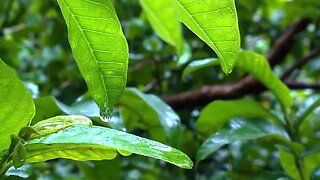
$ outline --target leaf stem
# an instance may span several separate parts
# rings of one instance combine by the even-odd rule
[[[294,126],[293,122],[289,116],[289,114],[287,110],[284,106],[281,106],[284,116],[285,121],[286,123],[285,127],[292,141],[297,141],[297,136]]]
[[[295,128],[296,127],[294,123],[290,117],[288,112],[286,108],[283,106],[281,106],[284,114],[284,118],[286,123],[286,129],[291,139],[291,141],[295,142],[299,142],[298,136],[299,137],[298,133]],[[299,173],[301,180],[305,180],[304,167],[303,159],[301,158],[300,154],[294,153],[293,153],[294,155],[296,167],[298,168]]]

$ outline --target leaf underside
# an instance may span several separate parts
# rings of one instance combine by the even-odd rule
[[[230,73],[234,66],[236,62],[237,55],[240,48],[240,35],[238,25],[237,15],[234,0],[175,0],[178,11],[181,21],[201,39],[206,43],[216,52],[218,56],[221,61],[222,70],[226,73]]]
[[[26,146],[27,152],[27,162],[40,162],[46,160],[58,158],[64,158],[82,161],[92,160],[114,159],[118,152],[124,155],[129,155],[133,153],[163,160],[183,168],[192,168],[193,164],[187,155],[175,149],[160,143],[143,138],[120,131],[97,126],[89,127],[91,126],[76,125],[62,130],[50,135],[28,141]]]
[[[113,107],[115,103],[119,100],[126,84],[128,60],[128,46],[125,38],[111,0],[58,0],[63,16],[68,26],[69,40],[75,59],[82,75],[87,83],[89,91],[101,109],[102,108]]]

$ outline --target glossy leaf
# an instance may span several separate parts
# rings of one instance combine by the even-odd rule
[[[209,67],[211,66],[220,65],[220,63],[219,59],[213,58],[209,58],[207,59],[197,60],[193,61],[189,64],[187,66],[183,71],[182,78],[185,79],[186,79],[187,75],[188,75],[194,72],[203,68]]]
[[[233,143],[237,141],[245,141],[265,137],[278,135],[283,136],[285,133],[285,131],[279,127],[271,123],[265,121],[253,120],[243,120],[237,119],[230,122],[227,127],[219,130],[208,138],[204,142],[199,149],[197,153],[196,159],[197,163],[206,158],[215,152],[224,145]]]
[[[34,115],[35,111],[35,108],[30,94],[23,84],[19,79],[15,72],[9,67],[0,59],[0,107],[1,111],[0,116],[0,157],[4,150],[8,148],[10,144],[10,134],[18,134],[21,128],[28,125],[28,124]]]
[[[145,12],[150,23],[153,28],[162,39],[168,43],[176,47],[178,54],[181,54],[182,48],[182,33],[180,23],[177,16],[174,5],[173,1],[169,0],[153,1],[155,0],[140,0],[140,3],[144,11]]]
[[[27,152],[27,162],[38,162],[58,158],[64,158],[82,161],[91,160],[98,160],[113,159],[117,155],[117,151],[123,151],[150,157],[163,160],[183,168],[190,168],[194,165],[187,155],[175,149],[160,143],[143,138],[130,134],[124,132],[102,127],[96,126],[91,127],[89,126],[84,126],[76,125],[78,126],[73,126],[50,135],[28,141],[26,146]]]
[[[240,52],[238,57],[237,66],[238,67],[248,72],[260,81],[262,82],[262,84],[272,91],[279,100],[282,105],[287,108],[288,108],[292,105],[293,101],[293,97],[291,95],[290,91],[286,85],[279,79],[277,75],[273,73],[268,62],[264,56],[248,51],[243,51],[241,52]]]
[[[215,132],[231,119],[236,117],[251,118],[257,117],[269,119],[273,120],[280,124],[280,120],[266,109],[259,103],[253,100],[249,99],[241,99],[243,100],[221,101],[215,101],[206,106],[202,111],[196,123],[197,131],[201,134],[207,136]]]
[[[165,139],[168,138],[169,142],[174,144],[173,141],[176,141],[180,125],[180,118],[170,107],[157,97],[153,95],[148,95],[143,93],[137,89],[133,88],[127,88],[124,93],[119,103],[121,107],[120,111],[125,122],[130,123],[131,119],[130,114],[136,115],[138,121],[139,121],[143,124],[144,128],[148,130],[152,138],[159,141],[165,142]]]
[[[37,138],[51,134],[57,132],[70,126],[79,125],[83,125],[92,126],[92,123],[90,119],[86,117],[77,115],[74,115],[70,116],[58,116],[41,121],[32,126],[38,133],[32,135],[31,139]]]
[[[240,34],[239,32],[237,15],[234,0],[190,0],[175,0],[177,9],[182,22],[201,39],[206,43],[216,52],[218,56],[221,61],[222,70],[227,74],[231,72],[236,62],[237,55],[240,48]]]
[[[296,180],[300,180],[301,178],[298,167],[296,165],[295,159],[294,155],[287,151],[282,148],[278,147],[279,153],[279,157],[282,168],[294,179]]]
[[[119,100],[126,84],[128,60],[128,46],[125,38],[122,32],[121,27],[111,0],[75,0],[71,1],[67,0],[58,0],[59,5],[68,27],[69,40],[75,59],[82,75],[87,83],[90,93],[101,109],[105,110],[113,107],[115,103]]]

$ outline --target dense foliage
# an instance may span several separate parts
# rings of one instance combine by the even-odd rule
[[[116,0],[1,0],[0,8],[0,179],[200,179],[320,179],[319,123],[320,57],[320,1],[316,0],[260,0]]]

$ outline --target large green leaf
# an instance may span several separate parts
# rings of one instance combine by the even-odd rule
[[[33,103],[31,95],[20,80],[14,71],[9,67],[0,59],[0,107],[1,111],[0,116],[0,156],[4,150],[8,148],[10,143],[10,134],[18,134],[21,128],[28,125],[30,121],[33,117],[35,112],[35,107]]]
[[[196,123],[197,131],[201,134],[207,136],[215,132],[220,128],[232,118],[238,117],[249,118],[257,117],[270,119],[280,124],[280,120],[266,109],[259,103],[253,100],[249,99],[241,99],[243,100],[221,101],[215,101],[206,106],[202,111]]]
[[[178,115],[173,111],[171,107],[166,104],[159,98],[153,95],[148,95],[143,93],[137,89],[133,88],[127,88],[118,104],[121,106],[120,112],[129,129],[128,124],[132,123],[133,119],[137,119],[140,123],[143,128],[149,131],[151,138],[160,141],[165,142],[166,137],[171,145],[177,140],[177,135],[179,130],[180,124],[180,119]],[[137,118],[132,118],[133,115]]]
[[[237,55],[240,48],[240,36],[239,32],[237,15],[234,0],[175,0],[177,9],[182,22],[200,38],[205,42],[216,52],[218,56],[221,61],[222,69],[225,73],[230,73],[234,66],[236,62]]]
[[[117,156],[117,151],[122,154],[127,155],[131,153],[147,156],[163,160],[183,168],[192,168],[193,164],[187,155],[175,149],[160,143],[143,138],[130,134],[124,132],[97,126],[92,126],[94,127],[77,125],[78,126],[72,126],[53,134],[28,141],[26,145],[27,153],[26,162],[41,162],[47,160],[58,158],[64,158],[82,161],[91,160],[100,160],[113,159]]]
[[[230,122],[227,127],[219,130],[207,139],[205,141],[201,146],[197,152],[196,161],[199,162],[209,156],[223,146],[227,144],[230,144],[237,141],[243,141],[255,139],[264,137],[269,136],[277,136],[275,135],[285,136],[285,131],[277,126],[269,122],[256,120],[248,120],[244,121],[244,120],[237,119]]]
[[[264,56],[248,51],[243,51],[241,52],[240,52],[238,57],[237,66],[242,69],[247,71],[260,81],[262,82],[264,86],[265,86],[273,92],[283,106],[288,108],[292,105],[293,101],[293,97],[291,95],[290,91],[286,85],[279,79],[277,75],[273,73],[268,62]]]
[[[68,27],[69,40],[75,59],[82,75],[87,83],[89,91],[101,109],[106,110],[113,107],[115,103],[119,100],[126,84],[128,60],[128,46],[125,38],[122,32],[121,27],[111,0],[58,0],[59,5]]]
[[[182,50],[182,33],[180,23],[177,16],[174,5],[173,1],[169,0],[153,1],[155,0],[140,0],[140,3],[143,9],[146,14],[149,21],[153,28],[157,33],[160,37],[168,43],[176,47],[178,54],[180,54]]]

